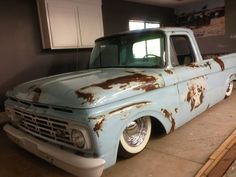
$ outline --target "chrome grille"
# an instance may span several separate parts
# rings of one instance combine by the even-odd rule
[[[68,128],[68,122],[52,118],[45,116],[38,115],[17,109],[15,111],[15,115],[20,121],[20,125],[19,123],[20,128],[34,136],[38,136],[40,138],[46,139],[50,139],[59,143],[60,144],[66,144],[71,146],[73,144],[70,137],[70,132]]]

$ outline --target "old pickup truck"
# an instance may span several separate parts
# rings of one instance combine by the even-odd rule
[[[148,143],[152,128],[152,124],[156,123],[168,134],[218,102],[231,95],[233,88],[233,83],[236,79],[236,54],[232,54],[203,60],[193,34],[191,30],[182,28],[161,28],[121,33],[101,38],[95,41],[95,46],[91,55],[89,70],[67,73],[39,79],[18,85],[7,93],[8,98],[5,102],[5,110],[10,119],[10,123],[5,125],[4,129],[10,139],[25,149],[72,174],[82,177],[93,177],[102,175],[103,170],[115,164],[118,156],[130,157],[142,151]]]

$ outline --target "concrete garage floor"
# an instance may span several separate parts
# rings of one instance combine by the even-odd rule
[[[153,135],[146,149],[138,155],[128,160],[119,160],[116,165],[104,171],[102,177],[153,177],[193,177],[204,164],[208,158],[217,148],[231,133],[236,127],[236,91],[234,90],[233,94],[230,98],[223,101],[208,110],[174,132],[166,136],[160,137]],[[1,128],[0,133],[0,177],[71,177],[73,176],[53,166],[22,149],[8,140]]]

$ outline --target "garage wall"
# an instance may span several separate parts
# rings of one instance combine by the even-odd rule
[[[108,0],[102,0],[103,6],[102,8],[103,12],[104,34],[110,34],[122,31],[127,31],[128,29],[128,21],[131,20],[137,20],[154,21],[158,21],[164,26],[172,26],[175,22],[174,9],[147,5],[136,3],[124,1],[114,0],[115,1]]]
[[[236,52],[236,19],[235,21],[236,14],[236,10],[235,12],[236,6],[236,1],[234,0],[225,0],[225,35],[223,36],[210,37],[199,39],[198,40],[200,48],[200,49],[202,52],[203,53],[227,53]]]
[[[218,36],[206,38],[198,39],[199,43],[202,53],[227,53],[236,52],[236,19],[235,21],[236,14],[236,10],[235,12],[236,6],[236,1],[234,0],[225,0],[225,35],[223,36]]]
[[[236,14],[236,10],[235,12],[236,6],[236,1],[234,0],[225,0],[225,35],[219,36],[213,36],[209,37],[197,38],[201,52],[204,54],[226,53],[236,52],[236,19],[235,21]],[[181,8],[178,8],[178,11],[181,12]],[[190,5],[191,7],[194,5]],[[187,7],[183,7],[184,9]]]
[[[36,0],[0,0],[0,20],[1,24],[0,31],[0,98],[0,110],[3,110],[3,100],[5,100],[5,91],[20,83],[37,78],[44,77],[49,75],[86,68],[87,66],[90,55],[91,49],[75,50],[58,50],[54,51],[46,50],[42,50],[40,28],[37,13]]]

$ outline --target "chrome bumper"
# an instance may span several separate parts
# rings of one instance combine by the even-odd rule
[[[68,172],[80,177],[100,177],[102,174],[104,168],[105,160],[100,158],[88,158],[82,157],[77,155],[60,149],[56,147],[41,141],[17,129],[10,125],[5,125],[3,130],[7,133],[8,137],[20,146],[41,158],[46,160],[47,161],[58,167],[63,169]]]

